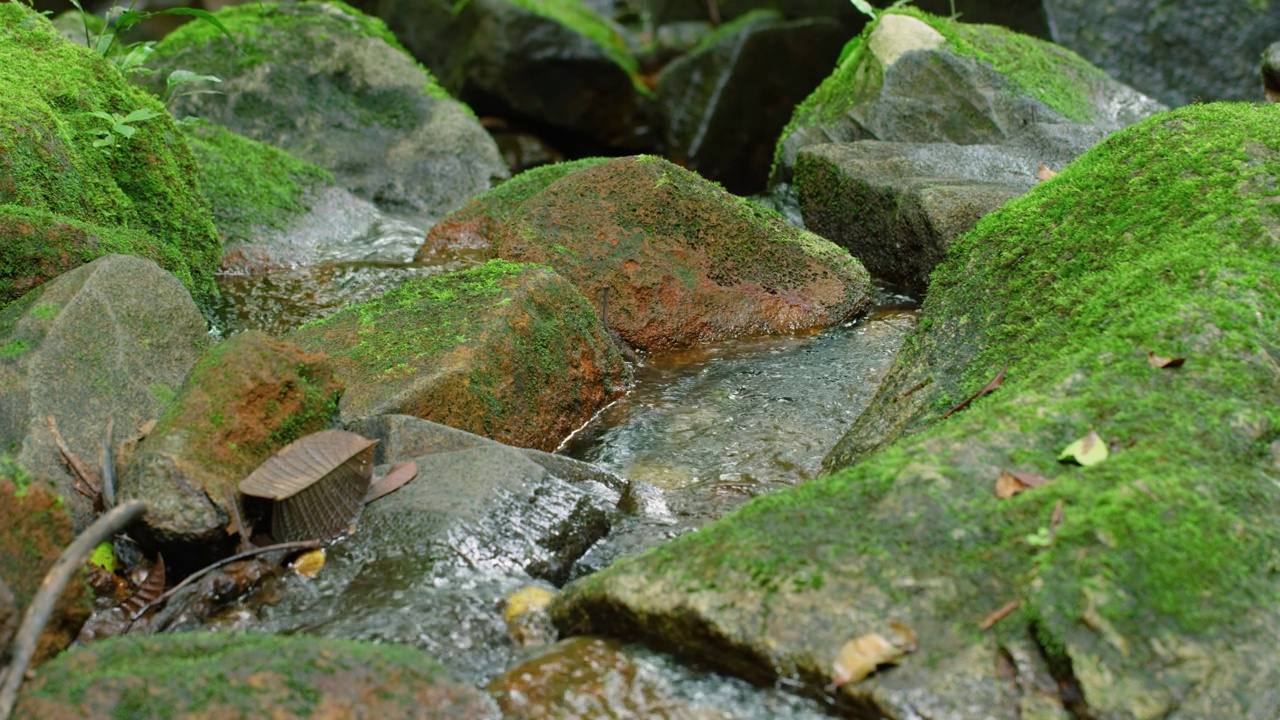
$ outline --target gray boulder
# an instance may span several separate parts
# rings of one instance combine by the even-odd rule
[[[222,79],[218,94],[189,95],[175,100],[170,107],[176,116],[194,115],[219,124],[248,137],[273,145],[333,173],[339,184],[384,209],[430,221],[446,213],[509,174],[494,143],[467,107],[454,100],[408,55],[380,21],[361,15],[345,5],[305,2],[294,5],[256,4],[229,7],[216,14],[239,46],[203,22],[184,25],[157,45],[151,64],[156,70],[152,88],[161,93],[167,73],[178,68],[197,68]]]
[[[50,480],[68,505],[77,528],[92,520],[92,502],[75,490],[46,420],[51,416],[70,449],[95,469],[108,422],[113,419],[116,438],[126,437],[151,420],[158,418],[179,388],[209,340],[204,319],[180,281],[148,259],[109,254],[55,278],[0,311],[0,441],[33,476]]]
[[[1193,101],[1260,100],[1262,95],[1257,74],[1258,58],[1268,45],[1280,37],[1280,11],[1268,0],[1233,0],[1193,3],[1168,3],[1157,0],[1120,0],[1104,4],[1082,0],[1044,0],[1044,5],[1054,41],[1079,53],[1114,76],[1171,106],[1184,105]]]

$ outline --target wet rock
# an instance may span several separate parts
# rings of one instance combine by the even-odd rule
[[[576,171],[606,162],[608,158],[586,158],[539,167],[525,171],[496,187],[476,197],[432,227],[414,260],[425,261],[442,252],[454,252],[473,249],[488,250],[492,241],[502,230],[506,222],[524,202],[557,180]]]
[[[650,129],[640,113],[642,93],[637,62],[620,27],[578,3],[501,0],[471,0],[461,4],[448,0],[376,0],[367,3],[414,55],[450,90],[483,115],[516,116],[580,135],[607,146],[626,148],[648,147]]]
[[[433,719],[499,717],[490,700],[473,689],[450,680],[436,662],[414,648],[305,637],[279,637],[263,635],[176,634],[145,637],[114,638],[65,655],[43,668],[37,679],[24,687],[14,718],[105,720],[109,718],[210,717],[350,718],[371,717]]]
[[[1045,0],[1044,7],[1055,42],[1073,50],[1126,83],[1174,107],[1196,101],[1259,100],[1256,63],[1260,53],[1280,35],[1280,15],[1271,4],[1252,0],[1232,0],[1209,5],[1164,5],[1154,0],[1121,0],[1105,8],[1080,0]]]
[[[342,385],[323,356],[307,353],[288,343],[272,340],[256,330],[237,335],[205,353],[175,400],[132,456],[120,480],[119,494],[122,500],[139,499],[148,503],[143,536],[162,547],[170,567],[192,570],[231,551],[234,539],[224,531],[232,517],[227,507],[228,492],[270,456],[295,439],[329,427],[336,413]]]
[[[524,203],[492,247],[497,256],[515,261],[549,264],[598,305],[609,289],[607,324],[636,348],[659,352],[732,336],[782,332],[839,323],[866,309],[870,303],[868,275],[856,261],[827,241],[789,226],[781,219],[664,160],[650,156],[621,158],[568,175]]]
[[[951,242],[976,224],[979,218],[1035,186],[1040,165],[1060,169],[1105,137],[1107,132],[1091,126],[1041,124],[1005,145],[957,145],[946,143],[896,143],[876,141],[813,145],[800,150],[794,183],[807,228],[848,249],[875,276],[897,284],[913,294],[924,295],[932,268],[942,261]]]
[[[0,526],[6,530],[0,535],[0,649],[0,662],[9,662],[10,641],[20,622],[22,615],[40,587],[44,578],[64,549],[75,537],[67,509],[47,484],[32,479],[8,462],[0,465]],[[52,657],[70,645],[91,612],[87,572],[74,577],[55,605],[52,617],[40,637],[34,661],[40,663]]]
[[[1264,53],[1261,68],[1264,90],[1264,95],[1267,101],[1274,103],[1280,102],[1280,41],[1270,44]]]
[[[658,77],[657,95],[663,108],[665,153],[708,179],[722,183],[731,193],[746,194],[764,189],[770,168],[774,143],[797,105],[825,78],[849,36],[848,29],[833,19],[817,18],[784,22],[778,13],[753,12],[724,25],[700,41],[692,51],[666,66]]]
[[[512,444],[550,450],[623,390],[631,376],[590,305],[568,282],[548,270],[498,260],[474,269],[411,281],[381,298],[352,307],[290,333],[286,338],[308,350],[327,353],[347,388],[340,405],[344,424],[386,413],[410,414]]]
[[[75,490],[47,420],[52,416],[69,449],[96,469],[108,421],[113,420],[116,437],[124,438],[163,412],[208,342],[204,319],[181,282],[150,260],[121,255],[108,255],[61,275],[0,310],[0,441],[33,476],[50,482],[65,501],[78,529],[92,521],[92,502]]]
[[[827,18],[838,20],[847,27],[846,34],[858,31],[867,18],[845,0],[717,0],[717,10],[721,20],[727,22],[737,19],[753,11],[766,10],[782,14],[786,19]],[[645,4],[655,23],[660,25],[678,21],[709,20],[709,12],[705,0],[650,0]]]
[[[159,43],[149,65],[157,69],[152,86],[159,92],[170,70],[195,67],[222,79],[217,94],[190,95],[174,100],[171,107],[176,116],[195,115],[281,149],[332,172],[338,184],[382,208],[412,217],[436,219],[509,174],[492,140],[466,107],[451,98],[398,44],[382,23],[340,3],[309,2],[296,4],[253,4],[226,8],[216,15],[237,40],[238,48],[208,23],[186,24]]]
[[[171,118],[153,97],[129,85],[110,63],[62,38],[50,23],[23,3],[0,4],[0,95],[6,99],[0,110],[0,122],[6,129],[0,144],[0,239],[4,260],[0,265],[0,303],[8,302],[50,278],[111,252],[147,257],[176,275],[204,308],[217,296],[213,278],[221,252],[206,205],[197,190],[195,163]],[[132,136],[119,132],[93,112],[114,113],[122,117],[141,109],[156,116],[128,123]],[[110,145],[95,146],[110,137]]]
[[[215,223],[223,242],[222,271],[227,272],[249,272],[314,263],[326,249],[341,247],[369,233],[380,216],[375,206],[334,185],[333,176],[322,168],[296,159],[282,151],[250,139],[211,123],[183,127],[200,168],[200,187],[214,214]]]
[[[1257,350],[1280,342],[1270,311],[1280,300],[1274,284],[1258,282],[1280,258],[1277,218],[1261,200],[1276,195],[1280,156],[1272,141],[1280,107],[1217,104],[1186,107],[1118,132],[1042,185],[985,217],[936,270],[921,322],[868,411],[858,448],[838,447],[827,463],[837,473],[755,501],[726,519],[643,556],[568,585],[551,608],[561,631],[642,637],[761,682],[790,677],[804,693],[822,696],[844,642],[904,622],[920,640],[916,652],[835,694],[838,710],[870,716],[1007,717],[1033,712],[1100,718],[1268,714],[1280,701],[1276,651],[1280,628],[1271,607],[1280,583],[1268,568],[1280,552],[1275,526],[1280,500],[1270,443],[1278,420],[1275,367]],[[1110,445],[1110,457],[1088,468],[1058,462],[1061,449],[1094,430]],[[993,490],[1002,469],[1037,473],[1052,482],[1006,501]],[[1002,387],[944,420],[941,416],[989,382],[1010,361]],[[1189,358],[1178,370],[1149,365],[1147,350]]]
[[[796,109],[776,148],[772,182],[790,181],[799,149],[812,144],[870,139],[914,143],[1001,144],[1015,138],[1037,123],[1079,123],[1114,131],[1159,110],[1161,105],[1113,79],[1077,56],[1050,43],[993,26],[966,24],[908,9],[889,10],[846,47],[835,71]]]

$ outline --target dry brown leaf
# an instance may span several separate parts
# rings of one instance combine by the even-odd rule
[[[1052,480],[1033,473],[1002,471],[996,483],[995,492],[998,498],[1007,499],[1023,491],[1040,487]]]
[[[416,463],[410,461],[395,464],[391,467],[386,475],[371,484],[364,498],[366,504],[397,490],[416,477],[418,470]]]
[[[1051,517],[1049,528],[1049,532],[1051,540],[1056,533],[1064,518],[1064,500],[1058,499],[1054,507]]]
[[[1048,166],[1041,162],[1037,170],[1037,178],[1039,182],[1043,182],[1055,177],[1058,173],[1049,168]]]
[[[915,650],[916,646],[916,636],[909,627],[894,620],[891,624],[890,638],[878,633],[869,633],[848,641],[841,647],[833,666],[832,682],[828,687],[828,691],[832,692],[844,685],[859,682],[874,672],[878,666],[886,664],[896,664],[901,657]]]
[[[86,497],[94,500],[96,505],[101,499],[100,479],[98,473],[94,471],[68,447],[58,429],[54,417],[50,415],[45,417],[49,429],[67,467],[75,477],[73,485],[76,490]]]
[[[1152,351],[1148,351],[1148,362],[1151,366],[1159,369],[1170,368],[1177,368],[1182,366],[1187,361],[1185,357],[1168,358],[1157,355]]]

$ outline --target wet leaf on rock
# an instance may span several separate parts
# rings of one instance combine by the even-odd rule
[[[996,496],[1001,499],[1008,499],[1021,492],[1040,487],[1052,480],[1033,473],[1022,472],[1002,471],[996,482],[995,489]]]
[[[508,635],[515,644],[524,647],[543,644],[553,639],[554,634],[547,608],[556,595],[554,591],[535,585],[529,585],[521,588],[508,597],[504,618],[508,629]]]
[[[900,658],[916,649],[917,639],[914,632],[906,625],[895,621],[891,623],[891,631],[888,637],[879,633],[869,633],[853,639],[843,645],[837,655],[833,668],[832,682],[827,688],[828,692],[833,692],[842,686],[859,682],[874,672],[880,665],[897,664]]]
[[[1054,177],[1058,174],[1042,162],[1038,167],[1036,175],[1039,182],[1044,182]]]
[[[314,579],[325,565],[326,557],[324,548],[318,548],[302,554],[291,563],[290,567],[300,575],[309,579]]]
[[[1058,457],[1059,462],[1073,462],[1085,467],[1094,466],[1106,460],[1109,455],[1109,451],[1107,445],[1095,431],[1091,430],[1089,434],[1073,442],[1061,451]]]
[[[1175,368],[1181,367],[1186,361],[1185,357],[1168,358],[1157,355],[1152,351],[1148,351],[1148,363],[1153,367],[1158,369]]]
[[[363,500],[366,504],[382,497],[398,489],[416,477],[418,470],[416,463],[411,461],[398,463],[392,466],[386,475],[378,479],[371,484]]]

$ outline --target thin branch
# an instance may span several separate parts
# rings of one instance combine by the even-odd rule
[[[113,420],[109,417],[102,446],[100,459],[101,465],[101,477],[100,488],[105,510],[115,506],[115,473],[113,451]]]
[[[96,546],[123,530],[143,514],[147,507],[145,502],[133,501],[115,508],[101,516],[72,541],[49,570],[28,607],[12,645],[11,661],[0,690],[0,720],[8,720],[16,703],[19,689],[35,652],[40,636],[52,615],[55,606],[74,574],[82,568]]]

